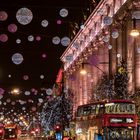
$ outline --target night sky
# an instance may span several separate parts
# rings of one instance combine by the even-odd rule
[[[80,28],[80,24],[84,23],[90,13],[90,0],[54,0],[1,0],[0,11],[3,11],[7,13],[7,18],[5,17],[6,15],[0,15],[0,77],[0,88],[4,90],[3,98],[1,98],[2,105],[11,104],[12,100],[19,103],[17,100],[29,100],[30,98],[33,100],[35,99],[37,104],[38,98],[46,99],[46,94],[44,91],[44,89],[52,88],[57,76],[58,71],[62,64],[61,65],[60,57],[67,47],[61,44],[63,43],[55,44],[51,41],[53,37],[57,36],[61,39],[64,37],[68,37],[71,41]],[[21,8],[28,8],[32,12],[33,18],[29,24],[24,25],[19,22],[16,17],[17,11]],[[20,53],[23,57],[22,63],[18,64],[13,63],[12,56],[16,53]],[[18,87],[21,91],[21,95],[17,97],[12,97],[10,92],[14,87]],[[68,15],[64,17],[60,14],[60,9],[65,9],[68,11]],[[44,27],[40,24],[44,20],[48,20],[48,26]],[[33,41],[29,41],[27,37],[31,35],[35,38]],[[30,96],[25,96],[25,91],[31,92]],[[7,35],[8,38],[1,36],[3,34]],[[21,42],[15,42],[19,38]],[[11,101],[7,102],[7,99],[11,99]],[[34,90],[36,94],[33,94]],[[35,106],[35,103],[32,104]],[[13,26],[10,24],[14,24]]]

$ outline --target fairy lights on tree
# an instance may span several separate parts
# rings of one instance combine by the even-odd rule
[[[62,129],[69,128],[69,122],[71,121],[72,117],[72,101],[70,97],[73,94],[70,92],[66,92],[64,93],[64,92],[59,95],[57,97],[56,94],[44,103],[43,108],[41,114],[41,124],[43,129],[45,133],[46,134],[50,132],[51,130],[55,130],[55,126],[59,124],[60,125]],[[55,87],[57,87],[56,85]]]
[[[128,80],[128,75],[126,62],[123,59],[120,63],[120,64],[117,69],[117,70],[112,79],[109,78],[109,75],[103,75],[100,80],[98,84],[97,83],[97,87],[94,92],[93,95],[92,99],[96,100],[111,99],[127,99],[129,97],[128,94],[127,88]]]

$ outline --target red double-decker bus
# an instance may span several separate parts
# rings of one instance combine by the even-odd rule
[[[114,100],[110,101],[105,101],[94,103],[79,106],[77,109],[76,124],[76,128],[77,140],[125,140],[137,140],[137,119],[135,103],[133,101],[123,100]]]

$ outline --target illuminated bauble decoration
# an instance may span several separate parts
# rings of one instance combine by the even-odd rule
[[[116,39],[117,37],[118,39],[119,33],[117,29],[116,29],[114,30],[113,30],[111,34],[112,38]]]
[[[137,48],[137,51],[140,55],[140,48]]]
[[[44,79],[44,75],[40,75],[40,79]]]
[[[10,73],[8,76],[8,78],[11,78],[12,77]]]
[[[66,56],[65,59],[65,60],[69,62],[73,60],[73,54],[70,54]]]
[[[50,88],[46,90],[46,94],[48,95],[52,95],[52,88],[51,90]]]
[[[80,29],[84,29],[85,28],[84,24],[81,24],[80,27]]]
[[[72,47],[76,49],[80,48],[79,47],[79,45],[76,41],[75,43],[73,43]]]
[[[98,15],[103,15],[104,13],[103,9],[98,9],[97,11]]]
[[[61,44],[64,46],[68,46],[70,43],[70,38],[68,37],[63,37],[61,40]]]
[[[49,23],[46,19],[42,20],[41,23],[42,27],[47,27]]]
[[[41,98],[38,99],[39,103],[43,103],[43,99]]]
[[[56,45],[58,45],[60,42],[60,38],[57,36],[56,36],[52,38],[52,43]]]
[[[134,11],[133,10],[132,15],[133,20],[135,18],[136,19],[140,19],[140,11]]]
[[[26,95],[30,95],[30,91],[25,91],[24,95],[25,94]]]
[[[108,49],[112,49],[112,45],[108,45]]]
[[[57,20],[57,24],[59,25],[63,23],[62,22],[61,20]]]
[[[103,20],[103,23],[106,25],[111,25],[113,21],[112,17],[106,16],[105,16]]]
[[[5,90],[2,88],[0,88],[0,95],[3,94],[4,94]]]
[[[16,43],[19,44],[21,43],[21,39],[16,39]]]
[[[8,36],[5,34],[0,34],[0,41],[3,42],[7,42],[8,40]]]
[[[30,41],[30,42],[34,41],[34,36],[33,35],[29,35],[28,37],[28,41]]]
[[[12,100],[8,98],[6,101],[8,103],[12,102],[10,101]]]
[[[8,16],[8,14],[4,11],[0,11],[0,21],[4,21],[7,20]]]
[[[120,58],[121,56],[121,54],[117,54],[117,57]]]
[[[17,25],[15,24],[12,24],[8,25],[8,31],[12,33],[15,33],[17,30]]]
[[[41,39],[41,37],[40,36],[36,36],[36,41],[40,41]]]
[[[29,78],[29,76],[28,75],[24,75],[23,78],[24,80],[28,80]]]
[[[46,58],[47,56],[44,52],[42,55],[42,58]]]
[[[22,110],[26,110],[26,108],[24,107],[22,107]]]
[[[4,102],[3,105],[6,105],[8,103]]]
[[[16,16],[16,18],[19,23],[23,25],[27,25],[28,24],[32,21],[33,17],[32,11],[30,9],[26,8],[21,8],[17,11]]]
[[[20,53],[16,53],[12,55],[12,60],[14,64],[18,65],[22,63],[23,61],[23,57]]]
[[[11,105],[15,105],[16,104],[13,100],[11,103]]]
[[[59,13],[61,17],[67,17],[68,15],[68,10],[63,8],[64,9],[61,9]]]
[[[2,101],[0,101],[0,105],[2,105]]]
[[[109,34],[108,36],[107,34],[105,37],[104,35],[103,41],[107,43],[108,41],[109,43],[110,38]]]
[[[36,111],[36,107],[32,107],[32,111]]]

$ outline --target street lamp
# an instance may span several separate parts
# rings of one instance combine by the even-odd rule
[[[130,34],[132,37],[136,37],[140,35],[139,31],[136,29],[136,19],[134,17],[133,22],[133,28],[130,33]]]
[[[90,65],[90,63],[82,63],[82,69],[80,70],[80,74],[85,75],[87,74],[87,72],[84,66],[85,64]],[[106,74],[103,70],[98,67],[99,66],[94,65],[94,67],[95,67],[99,70],[104,74]]]

